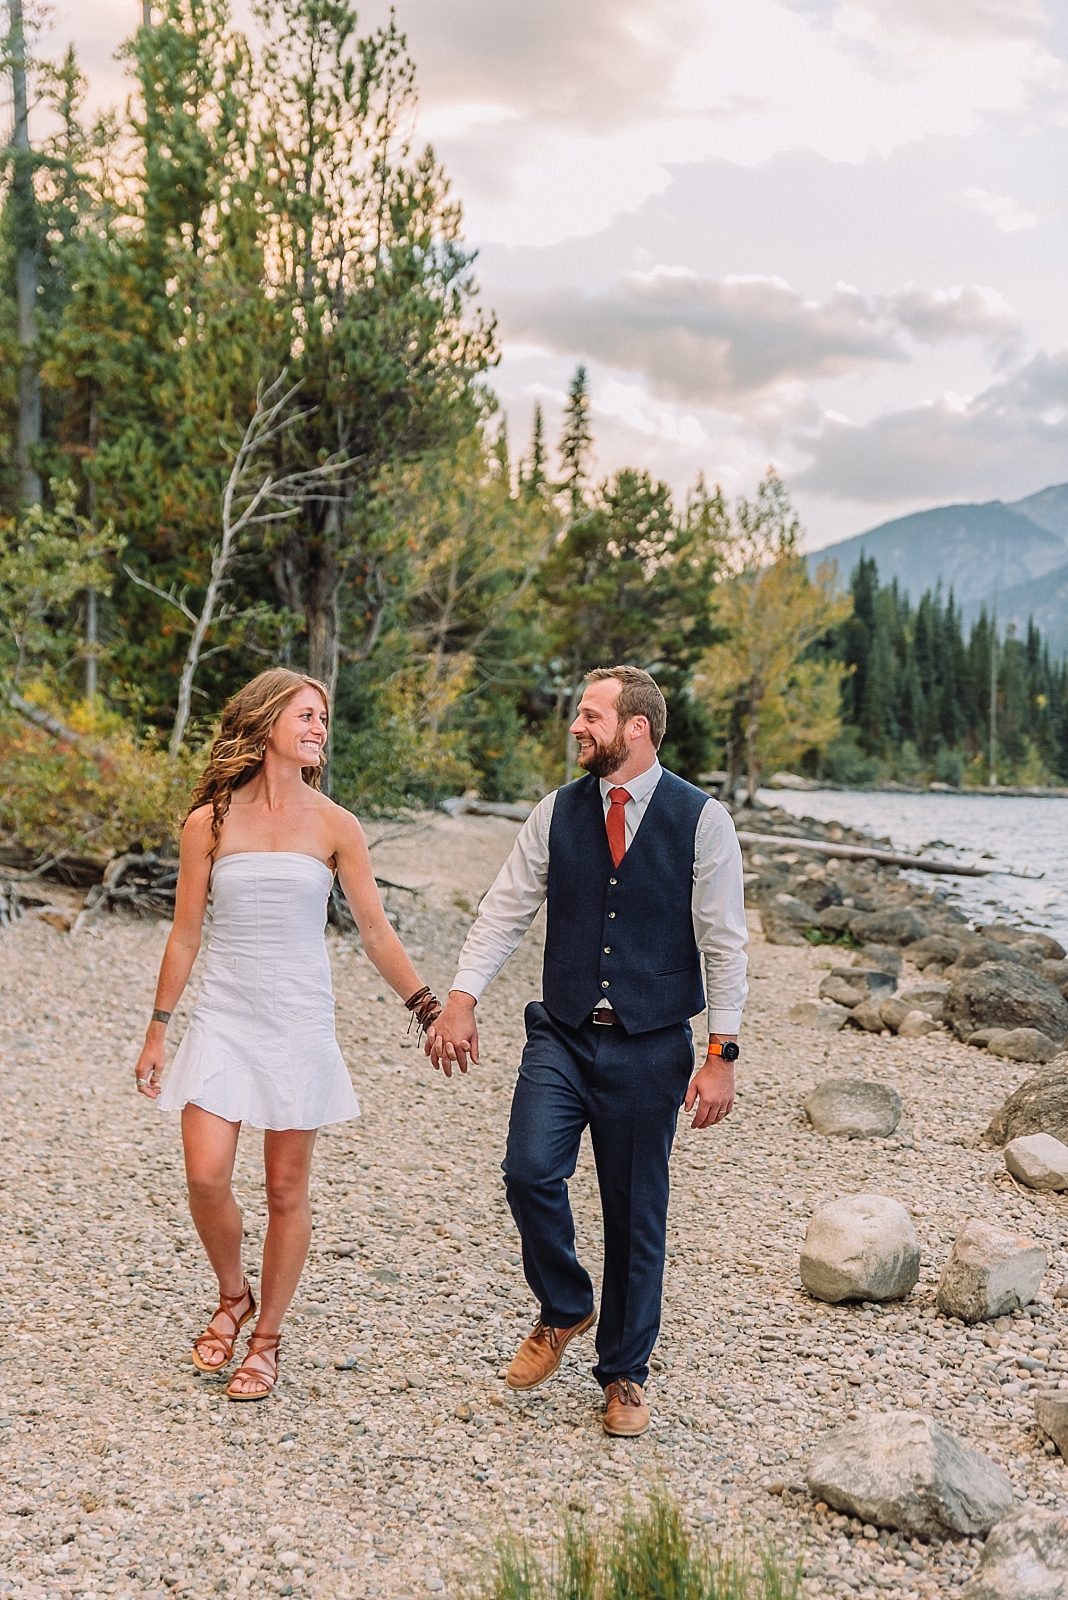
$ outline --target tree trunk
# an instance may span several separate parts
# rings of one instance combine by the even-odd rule
[[[303,607],[306,627],[309,675],[318,679],[328,687],[329,710],[332,715],[338,678],[340,645],[340,592],[342,569],[330,544],[326,542],[309,552],[309,562],[303,586]],[[322,779],[323,791],[329,794],[332,788],[332,761],[328,744]]]
[[[89,589],[86,596],[85,667],[85,698],[91,703],[95,700],[98,688],[98,605],[96,591]],[[95,461],[99,443],[99,411],[96,387],[94,382],[90,398],[88,437],[89,461]],[[97,495],[95,479],[90,471],[88,478],[88,504],[89,516],[95,532]]]
[[[8,41],[13,100],[12,163],[12,193],[16,238],[16,276],[18,335],[21,354],[18,388],[17,460],[21,496],[27,503],[40,504],[42,497],[41,481],[32,460],[33,449],[41,440],[41,400],[40,377],[36,356],[35,312],[37,297],[37,222],[32,153],[29,136],[25,37],[22,0],[8,0],[10,26]]]
[[[756,791],[759,784],[760,771],[757,756],[757,744],[759,725],[760,686],[755,681],[750,684],[748,712],[746,728],[747,800],[750,808],[754,808],[756,801]]]

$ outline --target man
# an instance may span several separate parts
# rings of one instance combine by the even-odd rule
[[[487,985],[519,943],[543,900],[548,901],[542,1000],[526,1007],[527,1038],[513,1100],[504,1169],[507,1198],[521,1237],[525,1277],[540,1304],[540,1317],[511,1364],[506,1380],[513,1389],[533,1389],[558,1370],[567,1342],[587,1331],[595,1320],[592,1282],[577,1258],[567,1183],[575,1169],[583,1128],[589,1126],[601,1195],[605,1250],[595,1375],[605,1392],[604,1428],[610,1435],[641,1435],[651,1422],[643,1387],[660,1323],[670,1157],[680,1103],[695,1114],[691,1127],[706,1130],[731,1113],[737,1038],[747,988],[741,855],[730,816],[720,804],[661,767],[656,755],[666,728],[666,702],[652,677],[634,667],[591,671],[571,732],[587,775],[544,798],[526,821],[465,942],[447,1005],[428,1035],[427,1052],[446,1072],[479,1060],[475,1006]],[[709,1051],[696,1076],[690,1019],[703,1007],[702,954],[708,989]]]

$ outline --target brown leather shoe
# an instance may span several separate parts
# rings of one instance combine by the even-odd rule
[[[512,1390],[529,1390],[539,1386],[555,1373],[561,1362],[565,1348],[570,1340],[586,1332],[595,1323],[595,1313],[591,1312],[585,1319],[568,1328],[554,1328],[539,1320],[522,1344],[508,1370],[505,1381]]]
[[[628,1379],[621,1379],[607,1384],[605,1391],[606,1406],[603,1418],[604,1431],[609,1435],[623,1437],[635,1437],[641,1435],[649,1428],[651,1421],[650,1409],[645,1400],[642,1386]]]

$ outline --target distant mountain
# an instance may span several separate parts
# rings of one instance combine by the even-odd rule
[[[934,508],[894,520],[808,555],[811,569],[834,560],[841,580],[847,582],[862,553],[875,559],[881,582],[896,580],[914,599],[940,583],[945,594],[951,590],[967,621],[977,616],[982,605],[989,610],[996,594],[999,622],[1013,622],[1023,631],[1031,614],[1057,655],[1068,649],[1068,483],[1049,487],[1009,505],[999,501]]]
[[[1068,540],[1068,483],[1051,486],[1023,499],[1009,504],[1009,509],[1029,518],[1035,524]]]
[[[1055,658],[1068,653],[1068,563],[1038,578],[1030,580],[998,595],[997,606],[999,629],[1012,622],[1021,636],[1025,633],[1029,619],[1034,619]],[[978,612],[978,607],[964,608],[969,619]]]

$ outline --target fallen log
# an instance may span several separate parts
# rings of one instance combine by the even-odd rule
[[[867,859],[881,864],[908,868],[934,874],[982,877],[992,875],[1006,875],[1018,878],[1039,879],[1045,874],[1019,873],[1006,868],[968,865],[903,854],[875,847],[854,846],[787,836],[780,836],[740,830],[737,835],[740,844],[747,846],[763,845],[806,850],[832,858]]]

